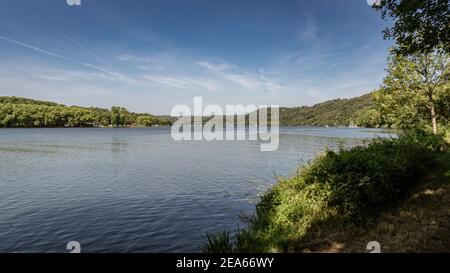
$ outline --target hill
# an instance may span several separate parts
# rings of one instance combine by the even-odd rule
[[[288,126],[311,125],[309,126],[347,126],[351,123],[361,126],[372,127],[377,127],[380,125],[379,116],[375,108],[375,104],[371,94],[366,94],[362,96],[349,99],[336,99],[317,104],[313,106],[306,106],[289,108],[283,107],[280,108],[280,121],[281,125]]]
[[[0,96],[0,104],[32,104],[37,105],[56,106],[66,106],[64,105],[52,102],[36,100],[32,99],[19,97],[11,96]]]

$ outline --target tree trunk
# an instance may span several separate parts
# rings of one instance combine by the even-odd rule
[[[434,134],[437,134],[437,126],[435,110],[434,104],[432,104],[430,108],[431,114],[432,125],[432,129]]]

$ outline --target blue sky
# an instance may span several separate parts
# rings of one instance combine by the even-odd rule
[[[334,98],[348,98],[369,92],[379,86],[385,73],[386,60],[391,42],[383,40],[381,32],[387,25],[365,0],[354,0],[280,1],[248,0],[242,1],[226,0],[165,0],[159,1],[127,0],[81,0],[81,6],[69,6],[65,0],[0,0],[0,95],[13,95],[55,101],[69,105],[96,106],[108,108],[113,105],[122,105],[133,111],[168,114],[175,105],[180,103],[192,105],[194,96],[203,96],[205,103],[224,104],[242,104],[295,106],[308,105]]]

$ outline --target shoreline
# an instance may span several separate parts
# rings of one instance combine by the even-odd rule
[[[327,151],[311,160],[307,165],[299,166],[292,176],[278,178],[276,183],[264,193],[256,206],[255,213],[242,218],[246,228],[240,229],[233,234],[226,230],[219,234],[208,234],[207,239],[202,248],[205,253],[217,253],[340,252],[366,252],[366,244],[371,241],[378,241],[390,252],[421,251],[448,251],[449,244],[445,239],[450,237],[450,225],[444,219],[450,219],[450,144],[441,137],[433,135],[404,134],[397,139],[375,139],[366,146],[358,146],[337,151]],[[420,245],[428,241],[434,241],[432,245]],[[416,221],[420,221],[423,225],[417,228]]]

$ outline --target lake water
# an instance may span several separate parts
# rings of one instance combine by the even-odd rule
[[[0,252],[68,252],[65,245],[70,241],[79,241],[83,252],[198,252],[208,233],[220,232],[225,229],[236,229],[241,222],[237,216],[242,213],[252,213],[260,194],[275,182],[275,175],[287,176],[317,153],[327,148],[336,149],[340,143],[348,146],[359,144],[363,139],[384,135],[381,131],[372,129],[322,128],[281,128],[279,149],[275,152],[261,152],[258,141],[175,142],[171,137],[169,128],[130,129],[0,129]]]

